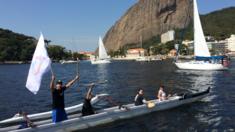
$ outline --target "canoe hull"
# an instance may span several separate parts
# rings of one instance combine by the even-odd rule
[[[97,114],[85,117],[81,117],[68,120],[56,124],[52,123],[39,126],[38,128],[34,128],[34,129],[29,128],[22,130],[17,130],[20,131],[75,131],[85,129],[96,126],[113,122],[118,120],[131,118],[143,115],[154,112],[159,111],[165,110],[177,107],[182,105],[191,103],[199,100],[205,97],[206,97],[210,90],[209,89],[207,90],[199,93],[193,94],[189,96],[189,95],[176,96],[172,97],[168,100],[160,102],[157,100],[151,100],[156,104],[154,108],[149,108],[145,105],[137,106],[134,106],[134,104],[125,105],[131,110],[121,110],[117,108],[119,107],[114,107],[106,109]]]
[[[51,118],[51,113],[53,112],[49,111],[47,112],[40,113],[28,115],[29,119],[32,121],[41,120]],[[23,117],[14,117],[1,121],[0,122],[0,126],[14,124],[18,123],[23,121]],[[82,110],[82,105],[83,105],[82,103],[74,106],[73,106],[65,108],[67,114],[71,114]],[[91,101],[91,105],[92,103],[93,105],[97,103],[98,102],[100,97],[104,97],[109,95],[107,94],[98,94],[100,95],[96,95]]]

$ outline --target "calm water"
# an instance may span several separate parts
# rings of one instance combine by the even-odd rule
[[[56,75],[57,79],[61,79],[65,82],[72,79],[76,74],[78,68],[81,76],[80,84],[85,84],[90,82],[94,82],[108,80],[107,82],[97,85],[94,90],[94,93],[108,93],[115,99],[124,104],[132,102],[138,88],[144,88],[146,99],[154,99],[158,88],[160,84],[165,84],[167,93],[194,92],[205,89],[210,86],[212,87],[212,91],[209,96],[201,101],[166,111],[152,113],[147,115],[117,122],[102,126],[90,129],[87,131],[121,131],[125,132],[132,131],[138,132],[147,131],[207,131],[218,130],[235,131],[235,80],[235,62],[231,63],[231,68],[227,71],[191,71],[177,70],[170,60],[147,63],[133,62],[130,61],[116,62],[106,65],[92,65],[88,62],[81,62],[79,68],[74,64],[60,65],[62,64],[53,64],[53,69]],[[20,110],[26,111],[29,113],[34,113],[47,111],[51,109],[51,96],[49,88],[50,74],[45,75],[39,93],[35,96],[25,88],[25,84],[29,67],[26,63],[25,65],[0,65],[0,120],[11,117]],[[69,106],[81,103],[86,89],[75,84],[71,89],[67,90],[65,99],[66,101],[66,106]]]

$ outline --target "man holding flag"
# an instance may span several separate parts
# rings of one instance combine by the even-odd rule
[[[52,107],[52,120],[54,123],[62,121],[67,119],[67,115],[64,109],[65,105],[64,104],[64,91],[70,87],[75,81],[79,79],[79,78],[78,74],[74,79],[69,82],[64,86],[63,87],[63,82],[61,80],[57,80],[56,85],[55,87],[54,83],[55,81],[55,77],[56,76],[52,75],[51,84],[50,82],[50,87],[52,95],[52,102],[53,100]]]
[[[64,91],[72,85],[75,81],[79,79],[78,74],[73,80],[69,82],[64,86],[62,86],[62,81],[58,80],[56,84],[56,88],[54,85],[55,77],[52,71],[51,66],[51,61],[48,55],[45,44],[44,39],[42,34],[41,34],[34,53],[32,61],[30,67],[28,75],[26,84],[26,88],[32,92],[32,93],[37,94],[37,93],[39,90],[41,83],[42,78],[44,74],[50,70],[51,70],[52,75],[52,79],[50,84],[50,88],[52,93],[52,97],[53,101],[52,106],[53,109],[52,114],[52,118],[53,122],[58,122],[67,119],[67,117],[66,113],[64,109]]]

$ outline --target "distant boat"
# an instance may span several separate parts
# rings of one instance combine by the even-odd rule
[[[102,40],[100,36],[99,39],[99,49],[98,58],[92,58],[91,60],[91,64],[102,64],[111,63],[110,60],[110,56],[108,56]]]
[[[214,61],[216,63],[212,63],[215,58],[216,59],[220,59],[223,63],[223,58],[221,57],[211,57],[206,41],[204,35],[200,19],[196,0],[194,0],[194,52],[195,60],[187,62],[177,62],[175,63],[176,65],[179,69],[198,70],[220,70],[227,69],[227,67],[223,66],[223,64],[218,61]]]
[[[77,63],[77,61],[71,60],[63,60],[62,59],[61,64],[68,64]]]
[[[135,61],[140,62],[148,62],[155,61],[159,61],[164,60],[158,57],[152,57],[140,56],[142,57],[137,57],[139,58],[135,59]]]
[[[143,56],[136,58],[135,61],[142,62],[146,62],[151,61],[150,58]]]
[[[154,58],[150,58],[150,61],[162,61],[163,59],[155,57]]]

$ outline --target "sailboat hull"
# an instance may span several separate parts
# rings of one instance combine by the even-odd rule
[[[91,64],[105,64],[112,63],[110,62],[112,61],[108,60],[104,59],[106,60],[91,60]]]
[[[221,64],[216,64],[200,61],[192,61],[190,62],[179,62],[175,63],[176,65],[179,69],[192,70],[225,70],[228,68],[226,67]]]
[[[70,64],[77,63],[77,61],[70,60],[68,61],[62,61],[61,64]]]

